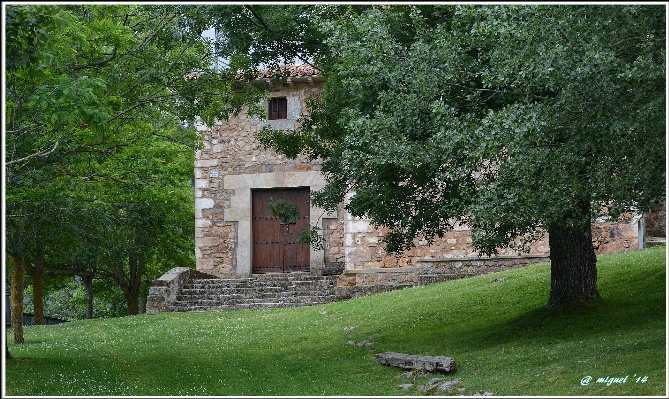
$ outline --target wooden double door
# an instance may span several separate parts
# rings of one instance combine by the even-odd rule
[[[253,250],[252,272],[257,274],[266,273],[284,273],[300,271],[309,271],[310,261],[310,251],[309,244],[296,242],[296,238],[302,229],[309,228],[310,209],[309,196],[310,192],[309,187],[301,187],[297,188],[261,189],[252,191],[252,222]],[[282,200],[295,204],[299,209],[299,215],[295,223],[286,224],[278,217],[268,213],[268,206],[271,199],[276,200]]]

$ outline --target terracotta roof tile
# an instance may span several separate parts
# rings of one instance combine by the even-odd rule
[[[266,68],[260,69],[254,79],[270,79],[278,75],[286,77],[302,77],[321,76],[321,71],[309,64],[301,64],[299,65],[292,64],[288,65],[280,66],[276,69],[270,69]],[[200,77],[201,73],[192,73],[184,76],[184,80],[196,80]],[[244,75],[242,71],[237,74],[237,79],[244,79]]]
[[[281,66],[277,69],[269,69],[265,68],[259,70],[256,79],[271,78],[277,75],[292,77],[304,77],[309,76],[320,75],[321,73],[318,69],[308,64],[302,64],[298,65],[292,64]]]

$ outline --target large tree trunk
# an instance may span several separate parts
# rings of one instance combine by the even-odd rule
[[[134,295],[132,295],[128,298],[127,303],[127,307],[128,315],[137,315],[139,312],[139,300],[138,296]]]
[[[596,255],[592,245],[591,226],[586,207],[582,207],[582,221],[567,227],[561,226],[554,226],[549,228],[549,237],[551,268],[551,288],[547,309],[552,309],[569,302],[582,303],[598,298],[597,281]]]
[[[123,264],[119,265],[118,271],[119,273],[118,280],[127,302],[128,315],[137,315],[139,312],[139,298],[143,274],[145,266],[144,255],[134,252],[129,255],[129,277],[127,279],[123,270]]]
[[[137,253],[135,257],[131,257],[130,268],[130,287],[129,285],[130,296],[128,300],[128,315],[137,315],[139,312],[139,299],[144,268],[144,256]]]
[[[31,276],[33,284],[33,293],[34,315],[34,325],[44,325],[44,311],[43,288],[43,268],[37,268],[32,270]]]
[[[44,256],[41,252],[35,261],[34,265],[26,265],[27,270],[32,279],[33,287],[34,322],[33,320],[34,325],[44,325],[44,311],[43,288],[44,260]]]
[[[87,298],[86,319],[93,319],[93,288],[92,283],[93,279],[93,275],[91,272],[86,274],[80,275],[84,284],[86,288]]]
[[[24,259],[19,257],[15,258],[10,255],[10,262],[12,263],[11,280],[11,327],[13,331],[15,344],[21,344],[24,342],[23,329],[23,316],[24,308],[23,304],[24,298]]]

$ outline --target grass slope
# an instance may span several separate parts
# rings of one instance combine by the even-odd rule
[[[603,256],[598,258],[600,300],[580,306],[565,306],[550,312],[545,310],[550,284],[549,264],[371,296],[343,302],[302,308],[143,315],[113,319],[95,319],[50,326],[25,327],[25,344],[8,346],[14,358],[5,363],[5,396],[79,396],[83,395],[182,396],[382,396],[423,395],[418,387],[437,375],[407,379],[400,369],[379,365],[373,355],[385,351],[454,357],[459,368],[446,379],[463,379],[450,391],[438,395],[470,395],[486,391],[498,395],[528,395],[573,396],[666,395],[666,261],[665,246]],[[626,378],[626,382],[612,383],[604,378]],[[414,382],[414,387],[404,390],[397,385]],[[580,383],[587,375],[593,378],[587,386]],[[365,340],[373,342],[371,346],[357,345]]]

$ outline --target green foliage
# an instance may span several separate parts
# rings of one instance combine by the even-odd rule
[[[87,297],[86,288],[78,278],[69,278],[65,284],[56,289],[49,290],[45,295],[44,300],[44,315],[70,321],[86,319]],[[122,293],[118,287],[111,286],[98,282],[94,289],[95,293],[93,303],[93,318],[123,317],[127,315],[127,309],[125,299]],[[27,313],[34,313],[34,306],[32,300],[32,285],[26,286],[24,301],[24,311]]]
[[[283,223],[288,224],[294,224],[300,215],[300,211],[297,205],[289,201],[281,199],[276,200],[272,197],[269,198],[267,213],[271,215],[279,218]]]
[[[210,125],[241,107],[241,100],[257,94],[231,92],[232,83],[212,68],[214,57],[208,41],[201,37],[202,30],[187,28],[181,22],[190,10],[167,5],[9,5],[6,16],[8,67],[6,71],[5,122],[7,249],[12,255],[33,260],[43,258],[47,269],[68,271],[73,275],[92,275],[125,289],[129,299],[138,297],[143,274],[158,275],[175,265],[194,266],[192,169],[194,152],[202,146],[201,136],[193,127],[185,128],[183,121],[194,121],[197,115]],[[233,100],[237,106],[227,107]]]
[[[276,200],[271,196],[268,203],[268,208],[267,213],[280,219],[284,224],[295,224],[300,214],[300,211],[298,206],[292,202],[281,199]],[[321,229],[315,226],[311,226],[308,228],[303,228],[298,234],[295,239],[295,242],[300,243],[306,243],[311,245],[314,249],[319,250],[324,249],[324,240],[322,236],[319,232]]]
[[[312,13],[312,24],[318,28],[327,51],[319,52],[315,59],[327,80],[323,94],[312,101],[310,114],[303,117],[300,131],[264,131],[259,135],[262,143],[292,157],[302,153],[314,160],[322,160],[322,171],[329,185],[314,197],[315,204],[333,210],[349,191],[355,193],[345,208],[355,216],[370,218],[377,225],[391,228],[385,239],[388,252],[399,252],[413,245],[415,237],[422,236],[429,241],[442,236],[458,221],[472,225],[473,243],[481,253],[491,254],[507,246],[523,250],[544,231],[579,225],[605,210],[614,217],[622,213],[643,211],[664,200],[666,176],[666,68],[666,7],[657,5],[451,5],[417,6],[340,7],[335,14]]]
[[[49,63],[53,55],[49,52],[49,48],[57,43],[48,32],[57,29],[63,29],[71,22],[65,12],[59,8],[42,5],[6,5],[5,10],[5,36],[13,39],[6,42],[6,69],[15,71],[27,67],[39,70]],[[29,73],[25,69],[23,73]]]
[[[295,241],[299,243],[305,243],[310,244],[313,249],[318,250],[323,250],[325,247],[323,236],[320,232],[321,229],[315,226],[310,226],[310,228],[303,228],[296,237]]]
[[[292,158],[296,158],[303,149],[306,144],[303,137],[300,132],[295,130],[287,131],[283,131],[279,134],[270,126],[265,125],[255,134],[255,138],[260,142],[264,149],[272,149],[284,154],[288,157]]]
[[[24,345],[8,344],[13,357],[5,363],[5,395],[10,396],[325,396],[423,396],[418,388],[432,378],[463,379],[453,390],[438,395],[466,395],[490,391],[496,396],[659,396],[666,394],[666,246],[599,257],[600,300],[577,306],[568,305],[550,312],[543,307],[548,293],[546,283],[551,277],[548,263],[471,278],[374,295],[337,303],[300,308],[174,313],[72,322],[55,326],[27,326]],[[435,356],[451,356],[456,360],[457,372],[444,376],[433,374],[426,377],[401,378],[402,369],[380,365],[372,355],[388,351]],[[596,384],[597,378],[628,376],[626,384]],[[595,378],[588,386],[579,383],[586,375]],[[363,340],[374,342],[371,346],[357,346]],[[406,391],[398,384],[416,383]],[[647,376],[646,382],[636,382],[636,378]]]
[[[324,49],[323,34],[311,21],[314,14],[331,15],[338,12],[339,6],[321,5],[301,5],[247,4],[245,5],[205,5],[191,8],[191,19],[187,22],[194,26],[213,26],[222,35],[217,42],[218,55],[230,60],[233,72],[244,71],[247,79],[253,78],[258,67],[263,65],[271,68],[299,61],[308,62]]]

